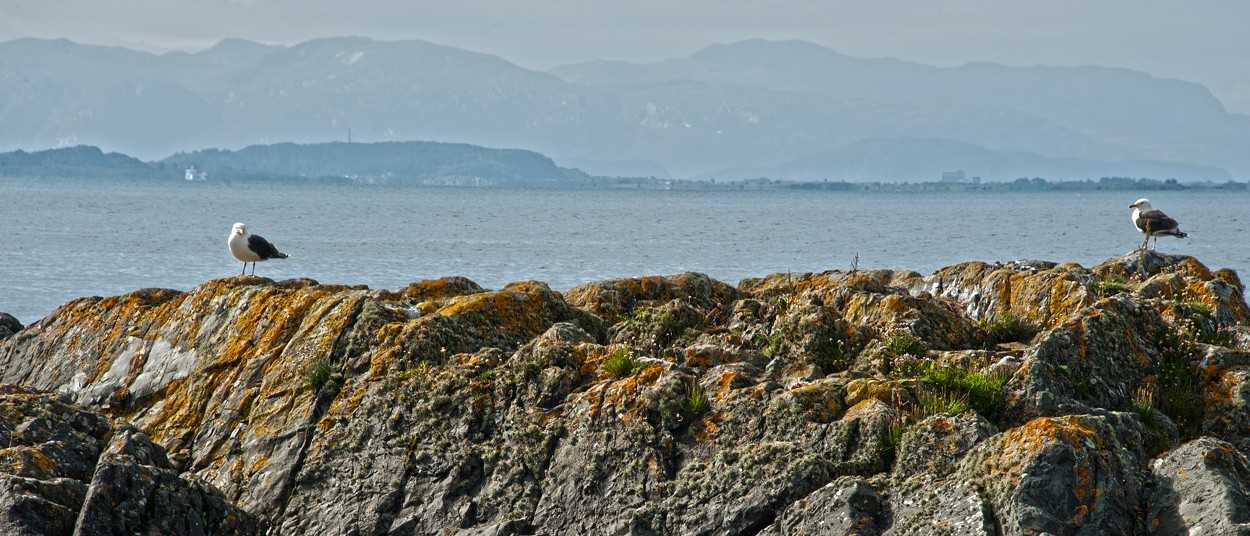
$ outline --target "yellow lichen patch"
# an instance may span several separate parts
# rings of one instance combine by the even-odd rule
[[[54,460],[37,448],[21,446],[0,450],[0,463],[3,468],[2,472],[25,478],[47,479],[57,476],[54,470],[56,466]]]
[[[979,454],[965,459],[964,463],[981,476],[981,482],[990,492],[991,496],[1005,496],[1018,490],[1026,476],[1042,471],[1050,478],[1061,478],[1072,494],[1073,502],[1069,504],[1066,514],[1074,524],[1081,524],[1104,496],[1097,476],[1114,470],[1108,466],[1108,446],[1104,444],[1102,432],[1096,432],[1086,416],[1071,415],[1067,416],[1039,418],[999,434],[978,450]],[[1072,454],[1059,456],[1052,453],[1056,449],[1062,449]],[[1057,460],[1071,460],[1055,465]]]
[[[846,404],[838,392],[840,387],[838,383],[832,379],[827,378],[808,384],[799,386],[792,389],[785,395],[793,399],[796,408],[807,420],[818,423],[828,423],[838,420],[846,408]]]
[[[897,411],[892,408],[887,404],[873,398],[869,398],[861,401],[848,408],[839,420],[843,422],[854,420],[869,420],[882,415],[889,416],[897,415]]]
[[[672,276],[650,276],[607,280],[578,286],[568,290],[563,297],[570,305],[590,312],[602,318],[614,321],[622,316],[644,307],[656,306],[679,298],[700,307],[712,308],[715,304],[727,303],[736,297],[737,293],[734,288],[701,274],[689,272]]]
[[[904,395],[897,381],[891,380],[883,380],[871,378],[861,378],[850,381],[845,387],[845,403],[853,407],[866,400],[873,399],[889,404],[897,404],[903,399]]]
[[[397,291],[382,291],[378,292],[378,299],[386,301],[397,300],[405,300],[414,303],[428,301],[441,301],[453,297],[485,291],[475,283],[463,277],[445,277],[439,279],[418,281],[411,283],[406,287]]]

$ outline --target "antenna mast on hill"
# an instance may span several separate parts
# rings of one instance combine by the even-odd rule
[[[349,127],[347,131],[347,143],[349,143],[349,145],[352,141],[351,132],[351,128]]]

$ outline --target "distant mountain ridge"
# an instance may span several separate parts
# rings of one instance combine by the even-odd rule
[[[875,180],[930,180],[934,149],[977,147],[940,153],[943,164],[994,180],[1014,179],[1004,173],[1067,179],[1126,174],[1216,180],[1250,176],[1250,116],[1229,113],[1203,86],[1124,69],[1096,67],[1010,67],[979,62],[948,69],[892,59],[857,59],[808,42],[754,40],[708,47],[688,57],[645,64],[594,61],[537,73],[501,58],[421,41],[384,42],[357,37],[319,39],[287,47],[229,39],[198,53],[154,54],[57,40],[21,39],[0,44],[0,151],[92,145],[154,161],[178,152],[279,143],[316,144],[340,141],[434,141],[531,150],[597,175],[645,175],[736,179],[762,172],[783,180],[856,179],[847,169],[874,169]],[[925,145],[885,140],[934,140]],[[862,151],[874,143],[890,150]]]

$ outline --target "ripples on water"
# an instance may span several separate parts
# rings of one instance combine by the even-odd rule
[[[231,258],[224,243],[233,222],[243,222],[292,257],[260,263],[256,274],[275,279],[307,277],[323,283],[366,284],[373,288],[398,288],[416,280],[461,274],[490,289],[527,278],[546,282],[556,290],[607,278],[700,271],[727,283],[772,273],[848,269],[857,253],[859,269],[908,269],[925,273],[966,260],[999,261],[1026,258],[1092,265],[1133,250],[1141,241],[1130,222],[1128,204],[1142,196],[1180,221],[1190,240],[1161,239],[1159,251],[1193,255],[1212,268],[1250,269],[1250,254],[1244,246],[1246,220],[1241,210],[1250,195],[1244,192],[1083,192],[862,193],[767,191],[659,191],[415,188],[189,183],[0,182],[0,223],[7,232],[0,261],[0,309],[29,324],[75,297],[115,295],[151,286],[187,290],[207,280],[236,275],[243,264]]]

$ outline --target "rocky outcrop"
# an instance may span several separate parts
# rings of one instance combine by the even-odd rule
[[[241,533],[262,526],[274,534],[1017,534],[1142,534],[1244,523],[1237,486],[1250,440],[1250,331],[1241,282],[1229,271],[1211,271],[1193,259],[1145,251],[1092,267],[1032,261],[960,264],[928,276],[902,271],[790,273],[743,280],[734,288],[699,274],[610,280],[559,292],[533,281],[488,291],[461,277],[419,282],[395,291],[243,277],[208,282],[186,293],[152,288],[117,297],[78,300],[0,343],[1,380],[52,393],[117,420],[109,437],[150,438],[152,448],[122,447],[129,457],[99,465],[133,476],[117,495],[98,499],[66,482],[46,495],[119,524],[156,519],[135,513],[139,496],[161,496],[159,511],[190,512],[201,492],[238,507]],[[1194,515],[1194,504],[1215,489],[1230,496],[1226,508]],[[1196,486],[1176,479],[1179,468],[1201,467],[1213,475]],[[201,519],[223,519],[214,502]]]
[[[10,337],[23,329],[24,327],[16,318],[9,314],[0,312],[0,340]]]
[[[167,459],[164,450],[152,442],[145,433],[125,423],[115,423],[106,416],[65,404],[50,394],[40,394],[10,385],[0,387],[0,439],[6,446],[0,452],[0,532],[7,535],[206,534],[240,535],[261,533],[258,519],[231,504],[220,492],[190,477],[179,476]]]
[[[1152,464],[1151,471],[1158,485],[1152,496],[1149,523],[1151,534],[1175,534],[1188,533],[1239,535],[1250,534],[1250,467],[1244,455],[1227,443],[1210,438],[1201,438],[1185,444],[1163,455]]]

